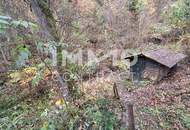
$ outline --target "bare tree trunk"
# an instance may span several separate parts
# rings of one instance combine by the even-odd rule
[[[39,24],[40,24],[46,33],[50,38],[51,39],[57,42],[61,41],[60,40],[59,34],[57,30],[56,23],[56,21],[51,10],[50,10],[48,2],[46,4],[45,0],[31,0],[31,7],[36,16],[37,16]],[[62,88],[63,92],[63,95],[66,101],[67,100],[69,99],[69,91],[67,83],[65,83],[61,75],[59,70],[59,66],[61,66],[61,64],[58,64],[58,65],[54,67],[54,70]],[[60,47],[58,50],[61,51]]]
[[[32,10],[37,17],[38,18],[38,22],[41,26],[44,31],[49,37],[57,42],[59,42],[59,37],[56,25],[56,21],[53,16],[52,12],[49,7],[48,3],[47,3],[43,0],[32,0],[31,2],[31,6]]]

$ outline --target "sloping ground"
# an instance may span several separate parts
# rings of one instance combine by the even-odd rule
[[[118,89],[122,104],[127,108],[127,104],[130,102],[134,103],[135,114],[136,128],[140,130],[189,130],[190,128],[190,65],[180,65],[174,72],[170,73],[170,75],[157,84],[149,83],[149,85],[144,85],[141,87],[134,87],[131,82],[127,81],[126,83],[118,83]],[[83,83],[83,91],[90,97],[99,97],[113,98],[114,93],[113,92],[113,86],[114,82],[118,81],[117,78],[112,75],[108,75],[101,78]]]
[[[190,130],[190,65],[182,65],[177,68],[176,72],[172,73],[166,78],[157,84],[151,84],[143,87],[139,87],[129,91],[128,87],[126,87],[129,83],[118,85],[118,88],[122,103],[126,106],[129,101],[134,102],[136,128],[140,130]],[[81,83],[81,88],[85,94],[85,97],[92,100],[98,97],[103,98],[112,99],[114,95],[113,90],[113,84],[118,80],[116,76],[107,74],[101,77],[84,82]],[[39,101],[35,103],[36,108],[32,107],[32,102],[28,100],[28,104],[22,103],[29,109],[24,116],[23,114],[24,119],[19,119],[19,121],[25,121],[26,123],[33,124],[34,119],[35,121],[40,123],[35,127],[39,127],[38,125],[43,122],[39,122],[40,118],[38,118],[43,111],[49,106],[50,97],[45,97],[50,94],[43,94],[46,95],[43,99],[45,98],[44,102]],[[3,117],[9,113],[11,117],[9,120],[15,119],[17,116],[12,117],[12,113],[9,111],[13,111],[17,112],[17,109],[20,109],[20,104],[18,107],[11,103],[15,103],[15,97],[11,98],[5,95],[5,93],[1,94],[0,92],[0,101],[6,104],[6,103],[3,97],[9,98],[8,103],[10,105],[5,105],[1,104],[0,109],[1,109],[0,116],[1,120],[6,118]],[[11,86],[15,91],[13,92],[14,94],[7,92],[11,95],[17,95],[16,90],[19,88],[16,86]],[[28,112],[34,114],[30,116],[30,115],[25,118]],[[116,109],[120,107],[121,106],[117,105],[113,107]],[[119,115],[119,117],[122,121],[123,116]],[[121,113],[120,109],[115,113]],[[20,126],[21,127],[28,127],[28,125]],[[9,108],[8,110],[5,109],[8,109],[1,106],[5,106]],[[35,111],[37,107],[40,110]],[[30,109],[28,108],[32,108],[32,112]],[[18,112],[23,112],[22,110]]]
[[[190,65],[183,65],[178,67],[177,72],[174,73],[169,76],[158,84],[152,85],[152,84],[145,87],[139,88],[130,93],[125,90],[125,89],[121,87],[120,90],[120,95],[123,101],[126,104],[129,100],[134,102],[135,106],[136,127],[138,127],[138,129],[149,130],[161,130],[165,129],[172,130],[174,129],[179,130],[189,130],[190,128]]]

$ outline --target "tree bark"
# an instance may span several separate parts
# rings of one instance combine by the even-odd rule
[[[60,43],[60,38],[59,33],[57,29],[56,23],[56,19],[54,18],[53,13],[49,7],[49,3],[44,0],[31,0],[31,7],[34,13],[38,19],[38,22],[44,30],[51,40],[52,40],[58,43],[59,41]],[[54,66],[54,70],[59,81],[63,91],[63,95],[65,99],[66,100],[70,99],[68,86],[66,82],[64,82],[64,80],[59,72],[59,66],[61,66],[61,64],[57,64],[57,66]],[[57,49],[60,51],[62,51],[63,50],[59,48]],[[59,53],[61,52],[57,52]]]
[[[56,21],[53,15],[53,13],[49,7],[49,3],[44,0],[31,0],[31,6],[32,10],[37,17],[38,18],[38,22],[42,27],[42,29],[47,33],[45,34],[49,34],[47,35],[51,37],[50,38],[57,42],[59,42],[60,39],[59,34],[57,30],[56,23]]]

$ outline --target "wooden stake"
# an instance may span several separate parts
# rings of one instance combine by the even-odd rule
[[[135,123],[133,109],[133,104],[129,103],[127,106],[128,112],[128,130],[135,130]]]
[[[114,98],[119,99],[120,99],[117,87],[116,83],[115,82],[113,88],[114,94]]]

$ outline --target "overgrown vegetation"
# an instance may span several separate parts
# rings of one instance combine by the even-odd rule
[[[79,1],[65,0],[58,0],[54,1],[44,0],[25,0],[23,1],[16,0],[12,1],[3,1],[0,5],[0,94],[0,129],[5,130],[34,130],[38,129],[43,130],[103,130],[118,130],[127,129],[126,108],[129,101],[134,100],[135,104],[135,112],[136,128],[141,129],[190,129],[189,100],[189,60],[183,63],[178,73],[169,79],[165,79],[160,83],[154,84],[150,81],[142,81],[139,87],[130,80],[129,75],[122,77],[121,73],[129,73],[129,69],[127,65],[124,61],[119,60],[116,66],[112,66],[112,62],[109,57],[98,64],[93,63],[89,64],[79,64],[72,62],[75,57],[69,56],[62,52],[63,49],[69,53],[77,54],[81,50],[85,50],[82,54],[81,60],[85,61],[90,60],[87,53],[88,49],[92,52],[99,58],[105,54],[111,49],[130,49],[143,51],[143,50],[159,48],[169,48],[175,51],[182,51],[189,56],[190,54],[190,0],[185,0],[169,1],[165,0],[162,2],[150,0],[115,0],[104,2],[97,0],[83,0]],[[114,98],[116,90],[120,97]],[[67,62],[63,66],[63,59]]]
[[[183,25],[189,26],[190,22],[189,24],[190,18],[190,11],[189,13],[190,7],[190,1],[188,0],[179,0],[175,2],[172,6],[170,16],[171,23],[176,24],[174,25],[185,26]]]

